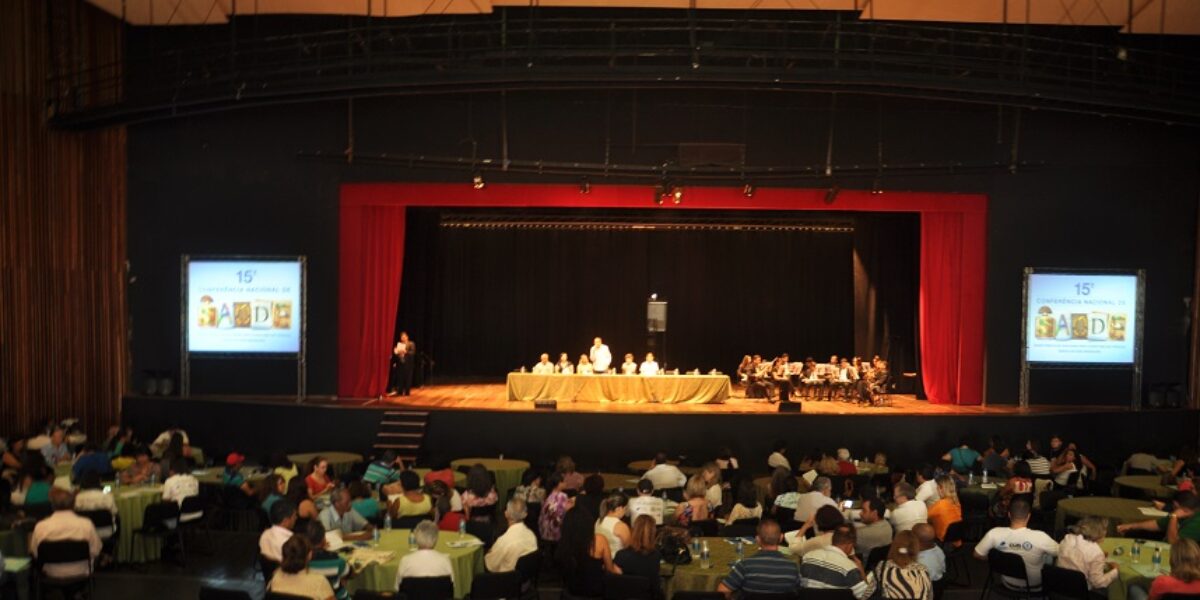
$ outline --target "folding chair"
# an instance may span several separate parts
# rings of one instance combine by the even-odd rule
[[[1051,565],[1045,565],[1042,569],[1042,581],[1043,591],[1049,600],[1092,600],[1086,576],[1082,572]]]
[[[409,600],[452,600],[454,592],[451,578],[447,576],[441,577],[418,577],[404,578],[401,583],[399,591]]]
[[[1028,599],[1032,597],[1033,591],[1029,585],[1028,576],[1024,561],[1019,555],[993,549],[987,554],[989,570],[982,589],[981,600],[986,599],[994,587],[998,586],[1001,595],[1012,597],[1022,597]],[[1023,581],[1023,590],[1014,590],[1005,586],[1000,577],[1007,577]]]
[[[178,521],[180,512],[178,504],[173,501],[166,501],[148,505],[144,510],[142,527],[133,531],[134,538],[143,537],[155,538],[164,544],[169,540],[174,539],[178,542],[181,552],[181,560],[185,560],[186,555],[183,550],[183,540],[178,527]]]
[[[957,584],[960,573],[965,574],[966,580],[965,587],[970,587],[971,583],[968,555],[971,551],[964,541],[966,526],[965,521],[959,521],[949,525],[946,531],[943,542],[943,551],[946,557],[947,565],[949,569],[953,574],[951,578]]]
[[[184,498],[179,510],[181,517],[177,527],[181,537],[189,532],[204,531],[209,554],[213,547],[207,512],[207,507],[201,495]],[[184,520],[182,515],[199,513],[199,516]]]
[[[102,553],[108,556],[113,556],[115,547],[117,540],[118,529],[116,525],[116,519],[110,511],[106,509],[100,509],[89,511],[75,511],[81,516],[89,519],[95,527],[103,545],[102,549]]]
[[[873,573],[877,565],[887,559],[887,556],[890,550],[890,545],[886,546],[881,546],[873,548],[869,551],[865,565],[865,570],[869,573]]]
[[[540,551],[536,551],[520,557],[515,566],[515,571],[520,574],[522,591],[536,596],[537,587],[539,582],[542,556]]]
[[[654,581],[645,577],[629,575],[620,575],[604,573],[604,600],[652,600],[655,596]]]
[[[721,529],[721,535],[724,537],[755,537],[760,519],[755,518],[750,518],[748,519],[739,519]]]
[[[692,533],[693,537],[717,537],[719,533],[719,522],[712,519],[704,520],[692,521],[688,528]]]
[[[198,600],[253,600],[250,594],[245,591],[202,586],[199,591]]]
[[[521,597],[521,574],[515,571],[499,573],[481,573],[474,577],[469,595],[471,600],[515,600]]]
[[[71,596],[86,587],[90,598],[94,585],[90,548],[87,541],[75,540],[61,540],[59,541],[43,541],[37,546],[34,564],[36,598],[43,598],[47,589],[58,589],[65,599]],[[58,577],[47,575],[44,569],[50,565],[63,565],[84,562],[87,566],[87,574],[73,577]]]

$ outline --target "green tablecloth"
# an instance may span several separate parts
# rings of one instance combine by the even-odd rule
[[[328,463],[334,474],[339,475],[347,471],[355,464],[362,461],[363,457],[359,454],[344,452],[317,452],[311,453],[288,454],[288,460],[293,462],[302,474],[309,461],[318,456],[323,457]]]
[[[5,557],[21,557],[28,556],[27,539],[19,532],[11,530],[0,530],[0,553]]]
[[[30,587],[31,558],[11,558],[6,556],[4,559],[4,565],[5,579],[11,579],[15,585],[18,600],[28,600]]]
[[[453,474],[454,485],[457,487],[464,487],[466,482],[466,475],[458,471],[454,471]],[[431,469],[427,468],[414,468],[410,469],[419,476],[423,482],[427,474],[431,472]]]
[[[496,489],[499,496],[499,503],[505,503],[508,492],[520,484],[523,473],[530,467],[530,463],[523,460],[488,458],[464,458],[451,461],[451,467],[457,470],[460,466],[470,467],[480,463],[489,470],[495,473],[496,481]]]
[[[647,376],[609,375],[576,375],[517,373],[510,373],[507,378],[507,396],[510,401],[531,401],[547,399],[569,402],[690,403],[722,403],[730,396],[731,386],[728,375],[669,375]]]
[[[120,523],[120,533],[117,540],[116,555],[117,562],[151,562],[159,559],[161,552],[161,544],[158,539],[134,535],[134,531],[142,526],[145,507],[162,500],[162,485],[138,485],[136,486],[123,486],[118,490],[114,490]]]
[[[1156,546],[1162,550],[1162,572],[1169,572],[1170,548],[1169,544],[1149,541],[1142,545],[1142,551],[1138,563],[1133,563],[1130,551],[1134,541],[1130,538],[1114,538],[1110,537],[1101,541],[1100,546],[1107,554],[1106,561],[1118,563],[1119,578],[1107,589],[1109,600],[1125,600],[1127,596],[1127,590],[1129,585],[1136,582],[1142,583],[1148,591],[1150,583],[1155,576],[1152,564],[1153,551]],[[1121,555],[1114,555],[1113,551],[1119,547],[1123,549]]]
[[[1128,475],[1116,477],[1114,481],[1117,486],[1140,490],[1144,492],[1148,497],[1155,498],[1169,498],[1174,494],[1177,488],[1173,489],[1162,484],[1162,480],[1161,476],[1155,475]]]
[[[1146,520],[1149,519],[1139,511],[1138,507],[1153,507],[1152,503],[1147,501],[1107,497],[1085,497],[1060,500],[1057,505],[1055,529],[1063,530],[1067,516],[1075,517],[1096,516],[1108,518],[1110,522],[1109,534],[1115,534],[1115,525]]]
[[[372,563],[345,581],[345,588],[351,593],[361,590],[383,592],[396,591],[396,577],[400,561],[409,552],[408,537],[409,529],[399,530],[381,531],[381,539],[375,549],[394,552],[395,556],[384,564]],[[452,532],[439,532],[439,539],[435,549],[449,557],[454,575],[454,598],[463,598],[470,591],[474,575],[484,571],[484,554],[482,546],[473,545],[462,548],[452,548],[447,544],[464,539],[477,540],[470,534],[460,539],[459,534]],[[349,562],[355,566],[355,558],[352,554]]]
[[[703,569],[699,557],[694,557],[690,564],[674,566],[665,564],[660,568],[663,575],[670,575],[674,568],[674,574],[666,582],[665,598],[672,598],[677,591],[702,591],[709,592],[716,591],[718,584],[727,576],[736,557],[736,547],[725,538],[701,538],[708,542],[712,564],[709,569]],[[746,558],[758,552],[758,545],[747,543],[744,547]],[[797,563],[799,558],[792,557]]]

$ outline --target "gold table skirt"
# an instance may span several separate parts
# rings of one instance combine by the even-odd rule
[[[507,394],[509,401],[531,401],[551,399],[562,402],[689,403],[723,403],[730,395],[731,385],[728,375],[661,375],[651,376],[607,374],[603,375],[549,375],[525,373],[509,373],[507,380]]]

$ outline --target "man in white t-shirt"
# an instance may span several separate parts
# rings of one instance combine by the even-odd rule
[[[655,489],[681,488],[687,483],[687,478],[685,474],[675,466],[669,463],[665,453],[660,452],[656,454],[652,468],[646,471],[642,478],[653,483]]]
[[[653,495],[655,485],[647,479],[640,479],[637,484],[637,496],[629,500],[627,511],[631,522],[636,521],[637,517],[643,514],[651,516],[660,527],[663,523],[664,503],[663,499]]]
[[[609,347],[602,342],[602,338],[598,336],[594,338],[594,343],[589,352],[589,358],[593,366],[593,372],[596,374],[603,374],[608,370],[612,362],[612,355]]]
[[[1019,555],[1025,564],[1029,587],[1035,591],[1040,588],[1042,567],[1059,554],[1059,546],[1050,536],[1043,532],[1027,528],[1031,509],[1028,501],[1018,498],[1011,502],[1009,508],[1010,526],[993,528],[987,532],[974,549],[975,559],[986,560],[989,552],[994,549]],[[1024,582],[1004,576],[1002,579],[1007,588],[1024,591]]]
[[[915,500],[920,501],[930,506],[941,498],[935,480],[935,472],[932,466],[928,465],[924,465],[917,471],[916,476],[918,484],[915,494]]]
[[[828,477],[821,476],[816,478],[813,482],[811,491],[800,495],[794,515],[795,522],[804,523],[811,519],[822,506],[831,506],[838,508],[837,502],[831,497],[832,491],[832,483]]]
[[[928,510],[926,504],[915,499],[915,492],[911,484],[905,482],[901,482],[895,486],[893,496],[897,507],[888,512],[888,518],[892,524],[895,532],[909,531],[917,523],[927,522],[928,516]]]

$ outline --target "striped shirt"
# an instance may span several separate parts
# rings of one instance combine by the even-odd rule
[[[392,468],[390,464],[384,464],[377,461],[369,464],[363,476],[363,481],[373,486],[377,486],[394,482],[399,479],[399,471]]]
[[[888,559],[877,566],[869,579],[867,594],[871,595],[879,588],[882,599],[931,600],[933,596],[932,585],[929,574],[924,565],[919,562],[915,561],[904,567],[900,567]]]
[[[1037,456],[1032,458],[1026,458],[1025,461],[1029,465],[1031,473],[1034,475],[1050,475],[1050,463],[1044,456]]]
[[[858,565],[847,556],[843,550],[835,546],[827,546],[813,550],[805,555],[801,567],[801,573],[804,579],[804,587],[822,589],[849,589],[855,597],[861,599],[865,597],[867,586]]]
[[[793,561],[776,550],[763,550],[751,556],[733,564],[729,574],[722,582],[724,586],[734,591],[763,594],[783,593],[792,594],[801,586],[800,568]]]
[[[324,576],[329,582],[335,593],[336,600],[344,600],[348,599],[348,593],[341,585],[341,581],[348,571],[347,562],[336,553],[323,550],[315,550],[309,564],[309,572]]]

